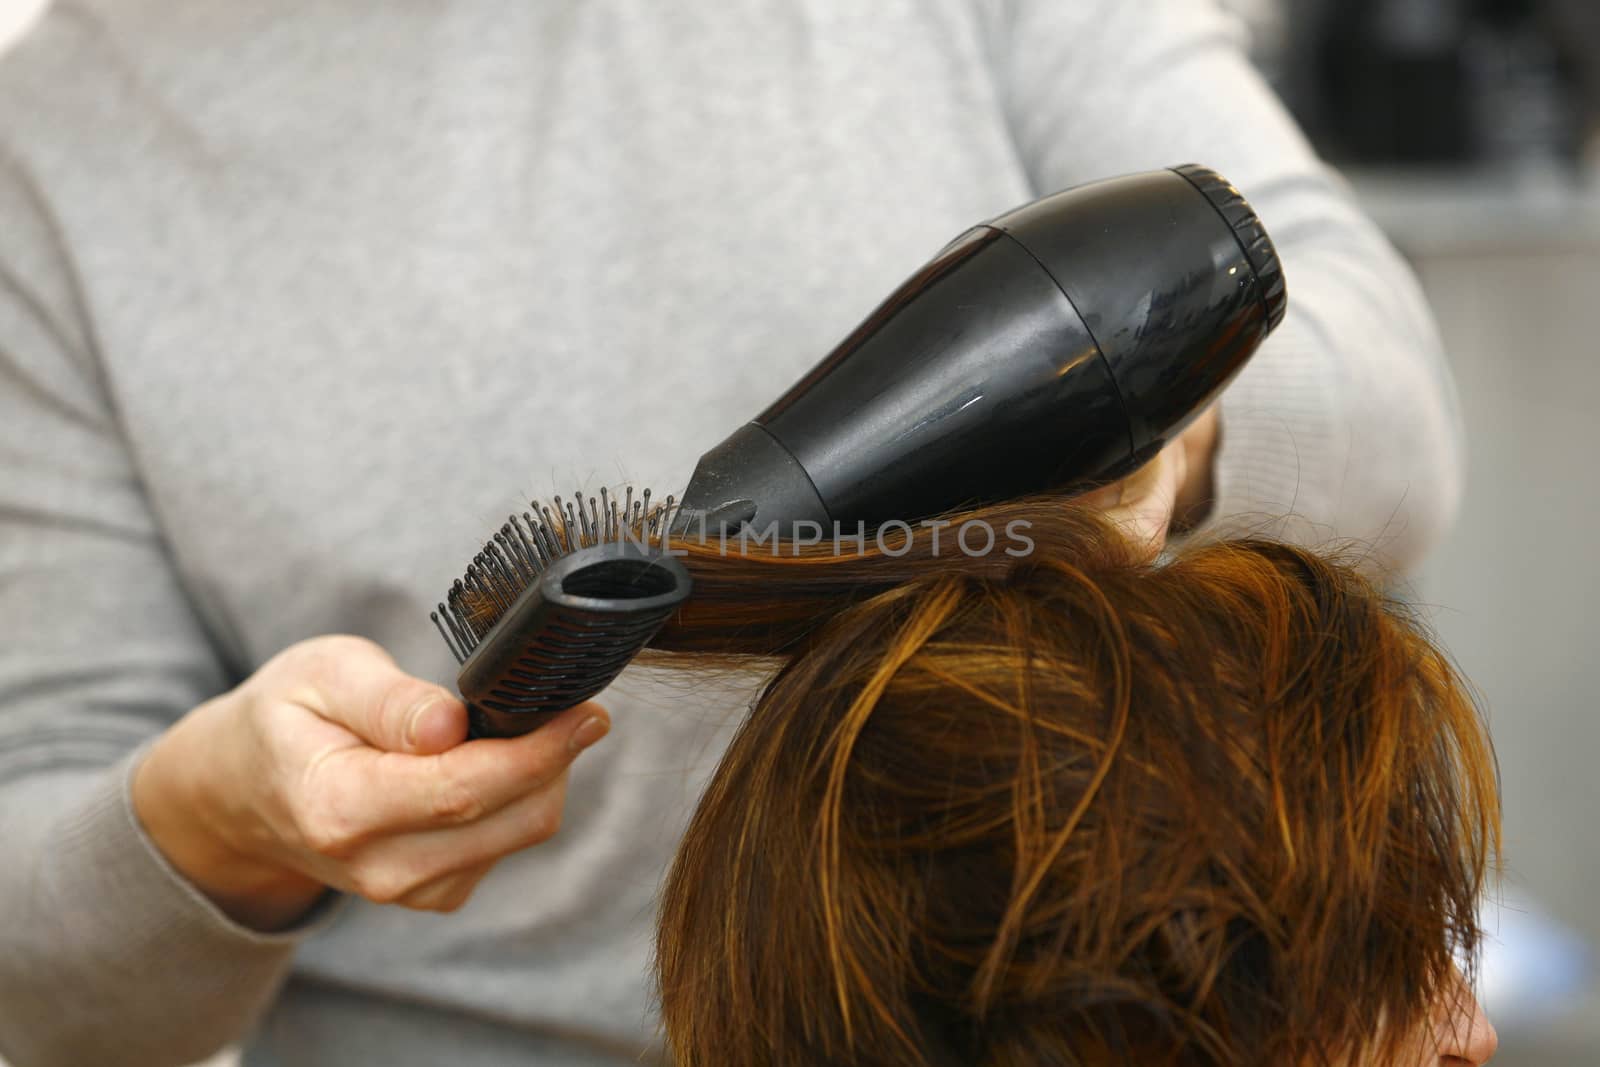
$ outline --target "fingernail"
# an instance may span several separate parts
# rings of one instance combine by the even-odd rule
[[[583,721],[570,735],[568,745],[570,751],[575,753],[580,752],[604,737],[609,732],[609,726],[604,720],[597,716],[591,716]]]
[[[410,711],[405,729],[405,742],[409,748],[417,745],[419,727],[425,715],[443,699],[439,696],[435,695],[424,699]]]

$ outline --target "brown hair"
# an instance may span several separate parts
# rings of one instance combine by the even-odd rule
[[[664,887],[658,930],[658,978],[666,1037],[679,1065],[1309,1064],[1397,1054],[1454,986],[1453,953],[1477,949],[1476,902],[1499,847],[1496,778],[1487,736],[1462,682],[1407,612],[1349,567],[1289,545],[1253,539],[1194,548],[1161,565],[1143,563],[1099,516],[1054,498],[1033,498],[965,515],[1001,530],[1022,521],[1032,550],[968,555],[924,529],[840,556],[827,544],[800,553],[678,542],[696,592],[656,647],[713,659],[776,656],[780,668],[738,731],[699,805]]]

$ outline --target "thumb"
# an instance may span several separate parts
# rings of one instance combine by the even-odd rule
[[[464,704],[447,689],[403,672],[383,647],[362,637],[330,636],[307,641],[297,648],[298,701],[323,718],[347,729],[369,745],[385,751],[429,756],[451,749],[466,739],[467,713]]]

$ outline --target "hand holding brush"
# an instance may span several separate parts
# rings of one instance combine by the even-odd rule
[[[609,730],[609,715],[596,703],[583,703],[550,718],[536,735],[465,743],[468,716],[462,703],[444,688],[405,674],[381,647],[361,637],[323,636],[295,644],[266,663],[240,686],[196,708],[157,739],[133,777],[133,806],[146,833],[177,871],[235,920],[264,931],[293,925],[332,888],[379,902],[438,912],[457,909],[500,858],[550,838],[560,826],[570,762]]]

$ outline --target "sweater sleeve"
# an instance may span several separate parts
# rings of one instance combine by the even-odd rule
[[[1290,296],[1287,319],[1222,395],[1215,510],[1194,536],[1267,534],[1318,547],[1355,545],[1371,566],[1382,573],[1411,566],[1444,535],[1456,514],[1463,485],[1465,444],[1454,386],[1429,310],[1411,271],[1372,222],[1361,213],[1343,180],[1319,161],[1270,89],[1247,61],[1244,28],[1211,0],[995,0],[991,59],[1018,153],[1040,193],[1102,177],[1192,162],[1210,165],[1234,183],[1258,211],[1281,255]]]
[[[139,827],[126,786],[144,745],[182,712],[227,687],[225,672],[182,590],[94,359],[94,341],[68,251],[60,240],[46,198],[18,161],[0,151],[0,502],[0,857],[0,1055],[16,1067],[178,1064],[203,1057],[245,1032],[284,978],[294,946],[317,920],[285,933],[261,935],[233,923],[171,868]]]

